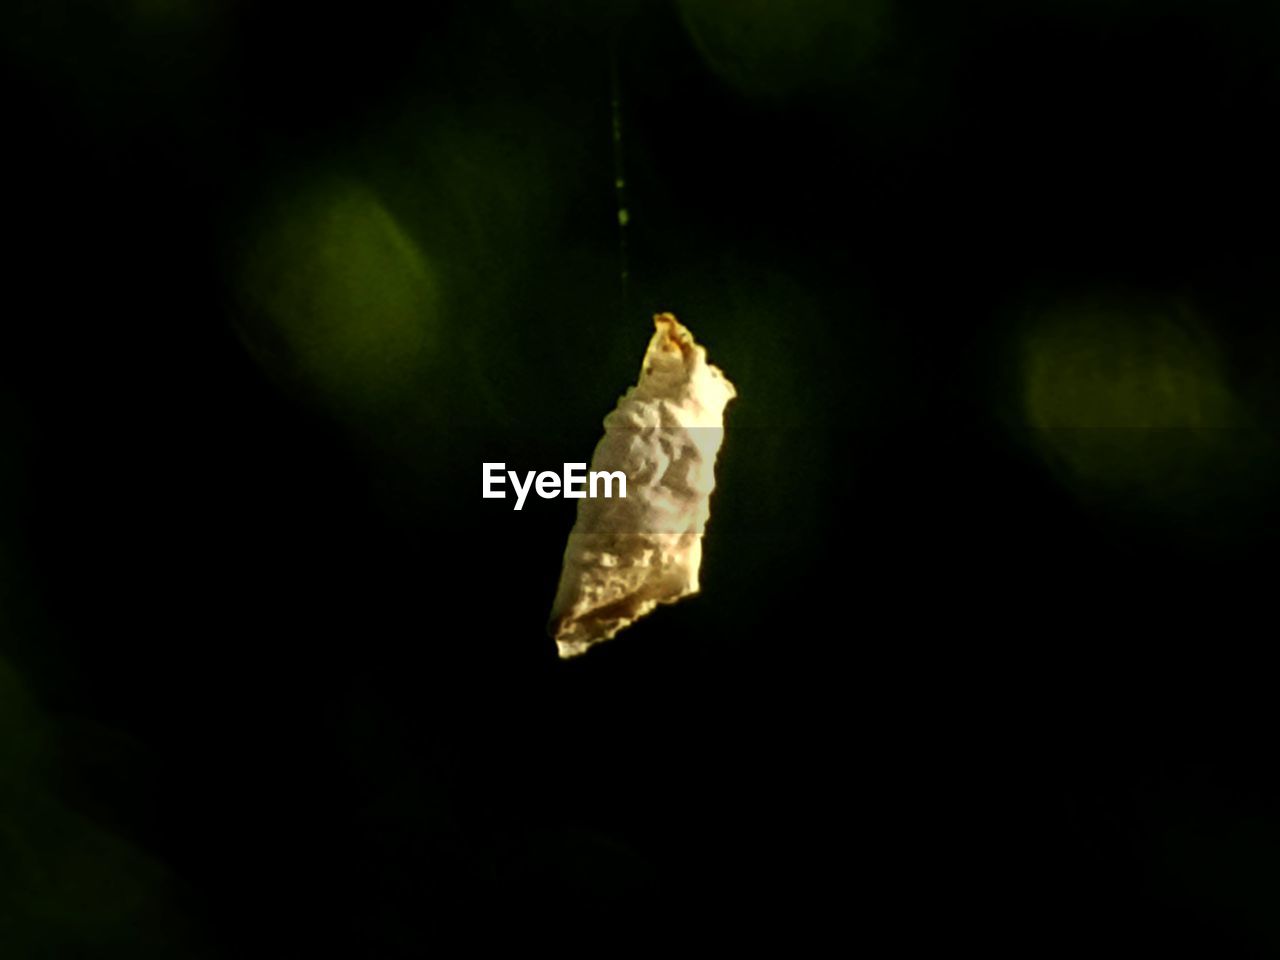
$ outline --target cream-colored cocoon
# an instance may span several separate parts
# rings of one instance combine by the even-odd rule
[[[723,436],[723,414],[736,389],[718,368],[707,363],[706,351],[671,313],[655,316],[655,331],[645,355],[638,383],[630,388],[604,420],[605,433],[594,452],[589,471],[622,471],[627,478],[625,498],[601,497],[580,499],[576,521],[569,537],[549,625],[561,657],[569,658],[612,636],[662,603],[670,603],[699,591],[702,538],[709,515],[709,499],[715,485],[714,466]]]

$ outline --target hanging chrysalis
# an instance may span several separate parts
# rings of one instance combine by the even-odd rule
[[[709,499],[715,485],[714,464],[723,437],[723,411],[737,391],[720,370],[707,362],[706,351],[670,313],[655,316],[656,330],[648,346],[637,385],[631,387],[604,421],[605,434],[594,450],[591,473],[620,471],[625,477],[625,496],[582,498],[564,555],[562,573],[548,628],[564,659],[583,653],[594,644],[610,638],[661,603],[671,603],[699,591],[702,538],[709,515]]]

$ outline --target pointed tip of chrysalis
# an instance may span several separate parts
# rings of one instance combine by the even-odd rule
[[[666,312],[654,315],[655,334],[654,343],[657,348],[669,352],[680,352],[687,355],[696,349],[697,344],[690,330],[682,324],[672,313]]]

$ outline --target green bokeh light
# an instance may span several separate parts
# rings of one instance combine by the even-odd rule
[[[67,956],[173,956],[185,935],[169,898],[174,880],[156,860],[69,806],[57,791],[55,728],[26,693],[22,680],[9,663],[0,657],[0,954],[6,957]]]
[[[1021,346],[1023,415],[1041,452],[1080,493],[1132,495],[1144,505],[1165,508],[1188,508],[1210,494],[1226,462],[1238,460],[1242,441],[1248,434],[1246,418],[1225,378],[1214,341],[1186,310],[1085,303],[1051,310],[1024,331]]]
[[[87,126],[108,143],[137,133],[153,123],[163,123],[176,133],[201,129],[216,121],[209,104],[212,74],[225,50],[230,6],[211,0],[67,0],[58,3],[30,2],[0,6],[0,52],[11,58],[14,67],[57,96],[59,105],[71,110],[77,122]]]
[[[43,734],[42,727],[28,703],[18,675],[4,659],[0,657],[0,785],[10,783],[20,775],[26,775],[40,756]]]
[[[689,33],[711,67],[724,79],[744,92],[772,96],[785,96],[843,86],[882,41],[889,8],[888,0],[680,0],[680,11]]]
[[[357,182],[336,182],[295,199],[270,220],[254,244],[244,273],[243,288],[251,317],[242,328],[251,349],[267,367],[343,406],[378,407],[395,402],[411,391],[428,353],[440,343],[437,275],[418,246],[372,191]]]

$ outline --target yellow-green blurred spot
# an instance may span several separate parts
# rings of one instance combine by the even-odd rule
[[[359,184],[341,183],[298,199],[273,218],[254,244],[245,273],[244,288],[251,315],[245,329],[252,350],[273,372],[297,379],[337,403],[361,406],[394,402],[409,393],[437,336],[437,280],[422,252],[373,193]]]
[[[883,37],[888,0],[680,0],[679,6],[686,28],[710,66],[724,79],[748,93],[784,95],[843,86]]]
[[[123,956],[189,956],[177,948],[182,935],[169,896],[173,880],[156,860],[71,808],[50,785],[50,755],[46,748],[46,722],[38,706],[30,699],[16,670],[0,657],[0,957]],[[142,950],[163,945],[172,948],[160,954]]]
[[[1085,305],[1054,311],[1026,330],[1022,345],[1023,402],[1026,421],[1042,451],[1074,481],[1092,490],[1140,493],[1151,504],[1169,504],[1206,492],[1212,481],[1215,463],[1230,447],[1240,425],[1237,405],[1223,378],[1213,340],[1188,316],[1151,310]]]
[[[7,783],[12,777],[26,773],[38,755],[43,731],[27,701],[24,690],[17,673],[4,659],[0,657],[0,785]]]

